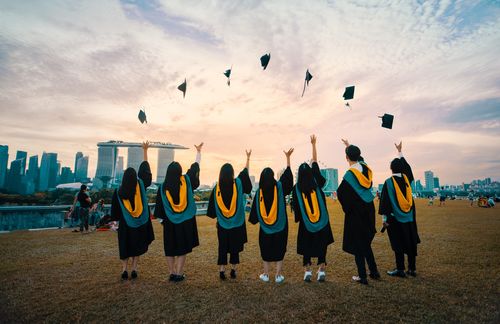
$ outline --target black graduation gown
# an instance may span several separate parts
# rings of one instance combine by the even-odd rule
[[[262,259],[267,262],[282,261],[286,252],[288,236],[288,217],[286,211],[286,202],[285,204],[285,217],[286,221],[285,228],[279,232],[271,234],[266,234],[260,227],[259,234],[259,245]],[[289,166],[282,175],[279,180],[282,184],[283,197],[278,197],[278,199],[285,199],[286,196],[289,195],[293,187],[293,175]],[[257,195],[255,194],[249,218],[249,222],[253,224],[259,223],[256,209],[258,206],[256,199]],[[263,193],[266,210],[269,213],[274,197],[274,193]]]
[[[395,217],[390,216],[393,210],[388,193],[387,185],[384,183],[381,195],[379,209],[378,213],[381,215],[386,215],[389,226],[387,230],[393,251],[413,255],[417,255],[417,246],[420,242],[416,221],[416,214],[415,203],[412,208],[414,216],[414,222],[402,223],[397,221]],[[411,168],[405,159],[401,158],[403,165],[403,171],[402,173],[406,175],[410,184],[414,180]],[[403,177],[399,177],[395,176],[396,182],[403,193],[406,193],[406,185]]]
[[[329,221],[323,229],[314,233],[308,231],[303,223],[300,208],[297,199],[295,185],[292,190],[292,201],[295,218],[295,222],[299,222],[299,226],[297,240],[297,253],[304,256],[313,257],[318,257],[326,254],[328,245],[332,244],[334,241],[333,235]],[[319,187],[321,188],[325,185],[326,180],[321,174],[318,164],[313,161],[312,168],[313,175]],[[320,188],[321,197],[318,199],[323,199],[326,205],[325,195]],[[306,198],[310,200],[310,194],[306,194]]]
[[[136,228],[129,227],[124,219],[117,191],[116,189],[113,194],[111,208],[111,220],[119,221],[118,234],[119,255],[122,260],[130,257],[139,256],[147,252],[150,244],[155,239],[152,224],[150,219],[143,225]],[[141,165],[137,176],[143,181],[145,188],[149,187],[151,184],[151,170],[148,162],[144,161]],[[149,210],[149,205],[144,207]]]
[[[196,219],[196,216],[179,224],[175,224],[170,221],[166,215],[161,196],[161,187],[157,191],[156,203],[154,213],[154,217],[162,219],[164,243],[164,251],[166,256],[181,256],[190,253],[194,247],[198,246],[199,242]],[[200,168],[198,163],[193,163],[186,174],[190,179],[192,190],[195,190],[200,185],[199,176],[199,172]],[[176,199],[175,195],[172,196],[174,203]],[[178,193],[177,195],[177,202],[178,200]]]
[[[342,206],[345,216],[344,223],[343,250],[348,253],[355,255],[368,255],[369,253],[372,241],[376,232],[375,223],[375,209],[373,201],[368,203],[363,200],[346,180],[342,180],[337,192],[338,199]],[[363,164],[363,173],[366,177],[369,171]]]
[[[226,229],[220,226],[217,221],[216,227],[217,231],[219,250],[222,253],[238,253],[244,250],[244,245],[247,241],[247,231],[245,221],[241,226],[230,229]],[[252,186],[248,171],[245,167],[239,174],[238,177],[242,184],[242,189],[245,194],[251,194]],[[214,193],[216,189],[214,188],[211,193],[207,210],[207,216],[211,218],[217,218],[214,202]],[[228,190],[224,191],[221,190],[222,198],[223,201],[226,206],[230,205],[232,198],[232,192]]]

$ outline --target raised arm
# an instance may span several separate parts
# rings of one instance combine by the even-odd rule
[[[199,177],[201,157],[201,151],[204,143],[203,142],[198,145],[194,145],[197,150],[196,162],[191,165],[190,169],[186,172],[187,176],[189,176],[191,182],[191,186],[193,190],[194,190],[198,188],[200,184]]]
[[[396,144],[395,142],[395,146],[398,152],[399,157],[401,160],[403,168],[402,173],[406,175],[410,183],[414,181],[414,178],[411,167],[403,156],[402,149],[402,142],[401,140],[399,144]]]
[[[143,153],[143,161],[148,161],[148,156],[147,152],[149,147],[150,147],[150,145],[149,141],[147,141],[142,143]]]
[[[248,170],[249,170],[250,160],[251,155],[252,151],[251,148],[250,150],[246,150],[246,156],[247,156],[245,168]]]
[[[316,139],[317,139],[315,135],[311,135],[310,140],[311,140],[312,148],[312,162],[317,162],[317,156],[316,143]]]
[[[201,151],[204,144],[203,142],[198,145],[194,145],[197,151],[196,159],[195,162],[199,164],[201,163]]]
[[[348,140],[346,139],[341,139],[341,140],[345,146],[346,147],[348,147],[350,145]]]
[[[291,171],[290,164],[291,166],[290,159],[290,158],[294,150],[295,149],[291,148],[287,151],[283,151],[286,157],[287,161],[287,167],[285,171],[283,173],[280,178],[280,182],[282,183],[283,194],[286,195],[284,196],[289,195],[293,187],[293,175]]]
[[[252,151],[250,150],[245,152],[247,157],[245,168],[239,173],[238,177],[241,181],[244,194],[250,194],[252,190],[252,183],[249,176],[249,166],[251,153]]]

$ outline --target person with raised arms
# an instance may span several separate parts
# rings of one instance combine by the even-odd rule
[[[218,254],[219,276],[221,280],[226,280],[225,267],[228,263],[227,255],[230,255],[229,262],[231,266],[230,278],[236,279],[236,267],[240,262],[239,255],[244,249],[244,245],[247,241],[247,233],[245,221],[245,213],[246,199],[245,194],[250,194],[252,190],[252,184],[249,175],[249,167],[251,154],[251,150],[246,152],[247,159],[245,167],[239,174],[237,178],[234,178],[234,170],[231,164],[227,163],[220,168],[219,179],[210,196],[207,212],[208,217],[217,219]]]
[[[258,277],[265,282],[269,282],[269,267],[271,262],[276,262],[276,266],[275,283],[282,283],[285,279],[282,273],[283,260],[286,252],[288,235],[288,216],[287,218],[285,197],[291,193],[293,186],[293,176],[290,166],[290,157],[295,149],[291,148],[287,151],[284,151],[287,161],[287,167],[280,177],[279,181],[275,181],[273,169],[269,168],[265,168],[261,173],[258,188],[253,201],[249,218],[249,222],[253,224],[260,223],[259,238],[259,245],[263,264],[264,272]]]
[[[318,261],[317,281],[321,282],[325,281],[326,275],[326,257],[328,245],[332,244],[334,240],[329,220],[329,214],[326,205],[325,195],[321,188],[325,185],[326,180],[321,174],[317,161],[316,140],[316,135],[311,135],[312,153],[312,167],[306,163],[302,163],[298,170],[298,179],[292,191],[293,202],[292,204],[295,216],[295,222],[299,223],[297,242],[297,253],[303,256],[304,276],[304,281],[310,282],[312,276],[311,265],[312,267],[311,258],[316,257]]]
[[[183,271],[187,253],[192,252],[192,249],[199,245],[198,233],[196,219],[196,206],[193,195],[193,191],[198,187],[200,183],[199,178],[202,143],[195,146],[197,150],[196,162],[192,164],[189,170],[183,175],[181,166],[178,162],[174,161],[168,166],[165,179],[158,189],[154,214],[155,217],[162,220],[164,241],[164,250],[169,270],[169,281],[174,282],[179,282],[184,280],[185,276]]]
[[[375,207],[373,202],[372,185],[373,182],[372,171],[361,156],[361,151],[356,145],[349,145],[348,140],[342,140],[346,146],[345,150],[346,158],[349,166],[337,191],[338,199],[345,214],[344,223],[343,250],[355,256],[355,262],[357,266],[358,275],[352,277],[353,281],[363,284],[368,284],[365,264],[365,259],[370,271],[369,277],[373,279],[379,279],[380,275],[378,271],[371,245],[376,232],[375,225]]]
[[[131,270],[131,278],[136,279],[138,275],[137,272],[137,267],[140,256],[147,252],[150,244],[155,239],[152,224],[150,218],[150,212],[146,192],[146,188],[150,186],[152,181],[152,176],[150,166],[148,162],[147,151],[149,147],[149,141],[142,144],[144,160],[141,164],[138,171],[130,167],[125,170],[120,187],[113,193],[111,205],[111,221],[119,221],[118,236],[119,255],[122,262],[122,280],[128,280],[128,262],[130,258],[132,259]]]
[[[389,276],[406,277],[406,275],[416,276],[416,266],[417,246],[420,242],[417,228],[415,203],[412,196],[411,183],[414,179],[411,167],[402,155],[402,141],[398,144],[395,144],[399,157],[392,160],[390,167],[392,174],[385,182],[382,190],[378,214],[383,216],[384,226],[387,230],[391,245],[395,254],[396,264],[396,269],[387,272]],[[408,261],[408,270],[405,274],[405,254],[407,255]]]

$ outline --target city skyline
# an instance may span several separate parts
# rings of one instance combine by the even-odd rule
[[[381,4],[369,2],[344,2],[244,1],[181,2],[177,1],[128,1],[1,2],[0,7],[0,104],[2,114],[0,137],[11,149],[9,163],[17,149],[41,157],[43,151],[56,152],[63,166],[73,166],[75,150],[89,155],[89,175],[95,174],[97,158],[95,143],[112,138],[131,141],[169,141],[193,148],[193,144],[205,142],[200,176],[202,183],[212,184],[224,162],[232,162],[236,171],[245,165],[245,149],[252,149],[251,173],[256,176],[267,165],[278,171],[285,165],[283,150],[293,146],[292,169],[311,158],[309,135],[318,135],[318,157],[325,165],[339,169],[340,180],[347,167],[341,137],[359,146],[365,159],[374,171],[374,183],[381,183],[390,175],[389,162],[397,156],[393,143],[403,140],[403,152],[421,181],[426,170],[434,170],[442,184],[456,184],[480,178],[500,179],[500,96],[500,63],[497,57],[500,41],[500,8],[496,2],[478,1],[457,2],[443,1],[387,1]],[[175,153],[185,171],[195,158],[195,150]],[[395,117],[393,130],[381,128],[378,116],[391,112]],[[347,109],[341,95],[347,85],[356,85],[355,96]],[[307,68],[314,75],[304,96],[300,97]],[[260,67],[259,56],[271,52],[271,60],[265,72]],[[139,109],[146,109],[148,124],[142,124],[136,119]],[[186,78],[188,89],[184,99],[176,87]],[[231,85],[227,85],[223,72],[232,66]],[[156,179],[157,160],[151,156],[152,168]]]

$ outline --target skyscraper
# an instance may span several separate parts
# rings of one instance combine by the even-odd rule
[[[124,171],[124,158],[123,156],[119,156],[117,160],[115,175],[116,180],[120,182],[123,177]]]
[[[322,191],[331,193],[338,190],[338,169],[330,168],[323,168],[325,169],[321,169],[321,173],[326,180],[325,184]]]
[[[62,167],[61,172],[60,178],[59,182],[60,184],[69,183],[73,182],[74,178],[73,172],[72,172],[70,167]]]
[[[434,175],[432,171],[426,171],[424,172],[425,182],[425,190],[428,191],[432,191],[434,188]]]
[[[27,183],[32,183],[33,185],[32,187],[33,191],[37,190],[38,188],[39,174],[38,160],[38,156],[37,155],[29,157],[29,161],[27,173]]]
[[[21,170],[20,168],[21,175],[25,175],[26,171],[27,157],[27,152],[18,150],[16,153],[16,160],[22,160],[21,163]]]
[[[58,174],[58,170],[57,153],[48,153],[44,152],[42,156],[40,168],[39,186],[39,190],[44,191],[53,188],[55,188]]]
[[[174,150],[172,149],[166,149],[162,148],[164,149],[158,149],[157,175],[157,179],[156,182],[159,183],[163,183],[165,178],[166,172],[167,169],[170,163],[174,161]]]
[[[78,160],[83,157],[83,153],[81,152],[77,152],[75,156],[74,169],[75,181],[79,181],[76,179],[78,172]]]
[[[22,193],[22,170],[21,170],[23,163],[23,159],[16,159],[11,162],[9,171],[5,187],[9,192],[18,193]]]
[[[5,186],[7,174],[8,160],[9,155],[8,154],[8,146],[6,145],[0,145],[0,188],[2,188]]]
[[[438,177],[434,177],[433,180],[433,184],[434,188],[438,188],[438,189],[440,188],[439,179]]]
[[[86,182],[88,179],[88,171],[89,157],[87,156],[83,156],[78,159],[75,171],[75,181],[78,182]]]
[[[139,167],[143,160],[143,149],[140,147],[129,147],[128,149],[127,164],[127,168],[131,167],[138,171]]]
[[[103,147],[98,147],[98,160],[95,177],[99,178],[102,177],[108,177],[113,178],[114,174],[114,169],[116,161],[116,155],[117,147],[107,147],[101,146]]]

